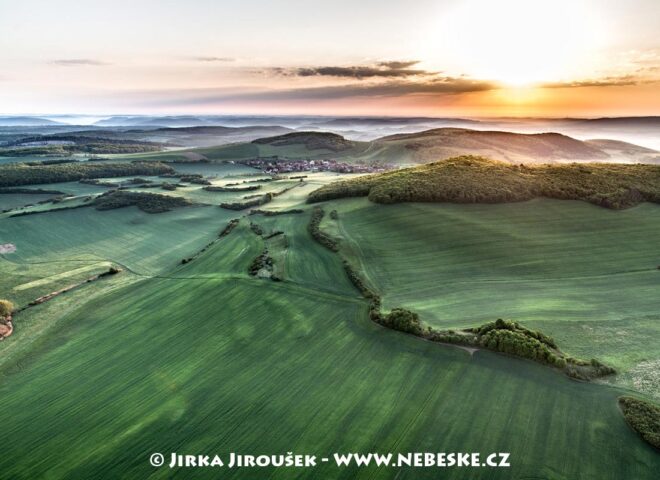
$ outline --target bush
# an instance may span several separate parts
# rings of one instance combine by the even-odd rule
[[[267,193],[267,194],[259,196],[253,199],[249,200],[245,202],[231,202],[221,203],[220,207],[227,209],[234,210],[241,210],[252,207],[256,206],[260,206],[268,203],[272,201],[273,195],[272,193]]]
[[[221,238],[230,234],[233,229],[239,224],[240,220],[238,219],[232,219],[223,230],[219,233],[219,238]]]
[[[214,192],[238,192],[253,191],[261,189],[263,187],[260,185],[253,185],[241,187],[214,186],[210,185],[212,186],[207,186],[203,188],[205,191]]]
[[[15,307],[13,303],[11,301],[4,299],[0,299],[0,318],[9,317],[13,312]]]
[[[381,315],[379,323],[390,328],[400,331],[417,335],[421,335],[424,330],[418,314],[403,308],[395,308],[387,315]]]
[[[272,258],[270,257],[267,248],[262,253],[253,260],[251,264],[248,268],[248,273],[252,276],[256,276],[261,269],[266,269],[272,272],[273,262]]]
[[[109,191],[95,198],[92,203],[97,210],[107,210],[127,207],[132,206],[136,206],[141,210],[147,213],[162,213],[178,207],[190,206],[192,203],[188,200],[182,197],[177,197],[152,193],[123,191]]]
[[[337,252],[339,249],[339,242],[335,239],[326,234],[320,230],[320,224],[325,214],[324,210],[320,207],[314,207],[308,226],[308,230],[312,237],[319,243],[333,252]]]
[[[660,407],[636,398],[624,396],[619,398],[619,404],[626,420],[631,427],[636,431],[650,444],[656,448],[660,449]]]
[[[266,216],[274,216],[290,214],[299,214],[305,211],[301,209],[295,209],[275,211],[271,211],[256,209],[250,211],[249,215],[254,215],[258,214]]]

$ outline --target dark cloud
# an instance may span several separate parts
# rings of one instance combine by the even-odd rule
[[[411,60],[413,61],[383,61],[378,63],[377,65],[383,67],[393,69],[403,69],[408,68],[419,63],[419,61]]]
[[[235,60],[234,58],[228,57],[205,56],[195,56],[197,57],[192,57],[194,61],[203,62],[234,62]]]
[[[368,84],[358,83],[342,85],[284,90],[276,92],[267,92],[256,94],[268,97],[275,97],[280,100],[295,99],[314,100],[335,99],[361,97],[393,97],[420,94],[455,94],[490,90],[497,87],[488,82],[452,77],[439,77],[428,81],[415,82],[411,81],[395,81]]]
[[[363,66],[343,67],[333,67],[329,66],[325,67],[299,68],[295,71],[295,75],[302,77],[321,76],[328,76],[361,79],[379,77],[390,78],[416,76],[430,74],[424,70],[416,69],[397,69],[389,68],[385,69],[374,67]]]
[[[156,95],[143,95],[142,99],[149,98],[149,104],[170,105],[230,104],[241,102],[319,101],[358,98],[396,97],[410,95],[450,95],[491,90],[498,88],[494,83],[470,79],[463,77],[437,77],[427,81],[407,81],[395,80],[378,83],[366,83],[362,82],[342,85],[250,92],[232,92],[212,89],[163,92]]]
[[[63,66],[102,66],[109,65],[108,63],[98,60],[92,59],[80,58],[78,59],[57,59],[52,61],[51,63],[56,65]]]
[[[329,77],[358,79],[359,80],[371,78],[401,78],[432,75],[436,73],[421,69],[417,69],[409,68],[420,62],[417,61],[384,61],[371,65],[343,66],[323,66],[290,68],[276,67],[269,69],[268,71],[278,75],[304,77]]]

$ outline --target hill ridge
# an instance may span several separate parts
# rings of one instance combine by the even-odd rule
[[[495,203],[518,202],[540,197],[586,201],[606,208],[619,209],[631,207],[645,201],[660,203],[660,166],[637,164],[631,165],[591,163],[587,164],[537,165],[514,165],[477,156],[461,156],[446,160],[332,183],[310,193],[308,203],[347,197],[367,196],[372,202],[388,204],[403,202]]]

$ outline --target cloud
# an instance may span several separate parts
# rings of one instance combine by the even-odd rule
[[[93,59],[79,58],[77,59],[57,59],[52,61],[51,63],[60,66],[102,66],[109,65],[109,63]]]
[[[135,96],[147,101],[151,105],[176,105],[233,104],[243,102],[275,102],[320,101],[360,98],[397,97],[411,95],[451,95],[492,90],[499,87],[491,82],[470,79],[465,77],[436,77],[427,81],[394,80],[376,83],[367,83],[363,82],[341,85],[246,92],[234,92],[223,89],[205,89],[181,90],[162,92],[152,92]]]
[[[427,81],[391,81],[380,83],[356,83],[345,85],[341,85],[284,90],[273,92],[265,92],[257,94],[282,100],[292,99],[317,100],[362,97],[394,97],[406,95],[427,94],[456,94],[492,90],[497,86],[489,82],[457,77],[437,77]]]
[[[634,75],[624,75],[622,76],[609,76],[598,79],[590,79],[578,81],[566,82],[555,82],[542,85],[543,88],[571,88],[594,87],[606,87],[623,86],[638,85],[644,83],[650,83],[651,80],[638,77]]]
[[[377,66],[393,69],[403,69],[408,68],[419,63],[419,61],[413,60],[411,61],[386,61],[378,62]]]
[[[437,73],[421,69],[417,69],[409,68],[419,63],[418,61],[383,61],[372,65],[340,66],[323,66],[290,68],[276,67],[268,69],[269,72],[279,75],[303,77],[325,77],[348,78],[361,80],[371,78],[401,78],[433,75]]]
[[[233,62],[237,59],[229,57],[204,56],[196,56],[191,58],[194,60],[200,62]]]

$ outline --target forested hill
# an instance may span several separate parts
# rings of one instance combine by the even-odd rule
[[[483,203],[498,203],[522,201],[538,197],[587,201],[607,208],[620,209],[630,207],[645,201],[660,203],[660,166],[637,164],[633,165],[605,164],[514,165],[473,156],[462,156],[420,166],[350,179],[329,184],[311,193],[307,201],[311,203],[346,197],[368,196],[369,200],[378,203],[424,202]]]

